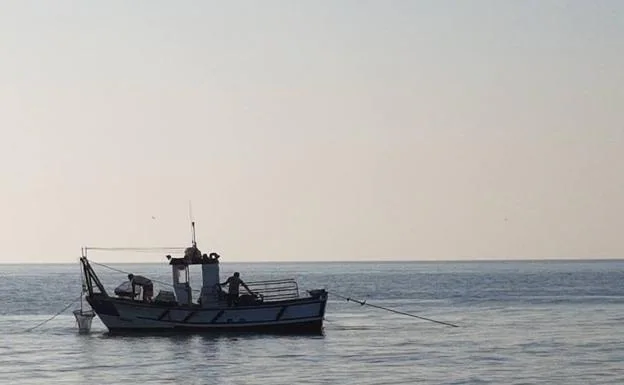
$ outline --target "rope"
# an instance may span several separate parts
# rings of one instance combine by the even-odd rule
[[[130,273],[114,268],[104,264],[95,262],[91,260],[89,260],[89,262],[95,265],[97,265],[111,270],[114,271],[124,274],[128,274]]]
[[[453,324],[424,317],[392,309],[376,305],[370,304],[365,301],[361,301],[332,292],[328,291],[328,293],[337,297],[344,299],[348,302],[351,301],[359,304],[363,306],[365,305],[394,313],[424,320],[453,327],[460,327],[457,325]]]
[[[50,318],[44,321],[33,327],[27,329],[23,332],[30,332],[35,329],[43,325],[52,320],[64,312],[82,298],[82,293],[81,295],[60,311],[58,312]]]

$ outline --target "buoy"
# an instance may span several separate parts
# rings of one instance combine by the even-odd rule
[[[73,311],[73,313],[76,319],[80,335],[81,334],[87,334],[90,332],[92,321],[95,316],[95,312],[92,310],[84,311],[81,309],[77,309]]]

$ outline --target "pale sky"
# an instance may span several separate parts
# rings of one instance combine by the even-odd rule
[[[8,0],[0,2],[0,262],[76,262],[81,246],[186,246],[190,242],[188,202],[192,201],[200,250],[219,252],[225,261],[397,260],[543,258],[624,258],[624,1],[415,1],[43,1]],[[136,254],[121,257],[124,261],[162,262],[163,258]]]

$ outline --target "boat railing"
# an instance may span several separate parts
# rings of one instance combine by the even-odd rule
[[[279,301],[299,298],[299,291],[297,282],[293,279],[282,279],[280,280],[274,280],[260,281],[246,282],[247,286],[255,293],[262,295],[265,301]]]

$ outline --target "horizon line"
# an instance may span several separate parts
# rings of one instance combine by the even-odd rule
[[[224,264],[235,263],[263,264],[272,263],[298,263],[303,264],[326,263],[334,264],[343,263],[456,263],[465,262],[469,263],[476,262],[594,262],[617,261],[624,261],[624,257],[604,257],[600,258],[578,257],[566,257],[558,258],[509,258],[505,259],[491,258],[459,259],[422,259],[402,260],[398,259],[384,260],[301,260],[263,260],[265,261],[242,260],[230,262]],[[72,262],[45,262],[41,261],[27,262],[0,262],[0,265],[66,265],[79,264],[79,260]],[[121,265],[144,264],[161,264],[161,262],[127,262],[107,261],[92,261],[96,263],[107,263]]]

